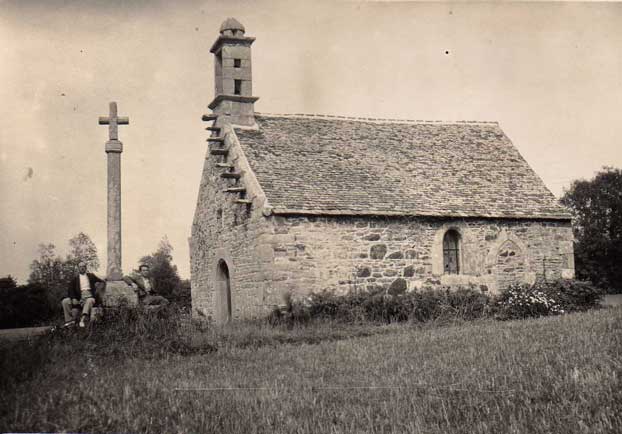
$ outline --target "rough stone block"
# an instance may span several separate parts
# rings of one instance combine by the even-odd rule
[[[415,269],[414,266],[410,265],[410,266],[405,267],[403,271],[403,276],[406,277],[413,277],[415,273]]]
[[[370,248],[370,253],[369,255],[371,259],[382,259],[385,257],[387,250],[387,246],[384,244],[376,244]]]
[[[371,271],[369,267],[361,267],[363,268],[359,268],[357,272],[357,277],[363,278],[364,277],[368,277],[371,275]]]
[[[388,293],[392,295],[397,295],[405,293],[408,288],[407,282],[405,279],[401,278],[396,278],[391,284],[388,290]]]
[[[118,306],[122,304],[126,304],[130,306],[135,306],[138,304],[138,300],[133,288],[129,286],[123,281],[107,281],[103,301],[105,306]]]

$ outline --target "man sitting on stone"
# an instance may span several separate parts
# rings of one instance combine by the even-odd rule
[[[85,321],[89,316],[93,314],[93,307],[98,304],[95,297],[99,295],[96,289],[104,285],[104,281],[92,273],[87,273],[87,266],[85,262],[78,263],[78,275],[71,280],[68,289],[68,296],[62,300],[65,322],[65,327],[70,326],[75,324],[81,307],[82,313],[79,324],[81,328],[85,327]]]
[[[137,295],[139,303],[147,307],[152,310],[156,310],[168,304],[169,302],[166,298],[156,293],[154,287],[154,280],[150,275],[150,267],[146,264],[141,264],[139,267],[139,273],[124,277],[123,280],[129,285],[133,287]]]

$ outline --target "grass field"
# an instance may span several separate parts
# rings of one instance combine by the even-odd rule
[[[41,362],[42,367],[28,378],[8,383],[0,398],[0,429],[6,431],[136,432],[198,433],[203,432],[349,433],[354,432],[475,433],[622,433],[622,307],[603,310],[535,320],[505,322],[485,321],[446,326],[431,325],[359,326],[312,325],[291,330],[240,324],[225,330],[211,330],[202,337],[217,344],[218,350],[208,354],[189,356],[173,355],[155,360],[98,358],[88,352],[79,353],[57,349]]]

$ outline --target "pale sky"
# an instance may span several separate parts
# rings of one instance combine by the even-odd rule
[[[130,117],[130,125],[118,128],[125,149],[122,155],[123,271],[135,268],[138,258],[155,250],[160,239],[166,234],[174,247],[174,259],[182,277],[189,277],[188,242],[206,148],[207,133],[200,119],[214,95],[211,46],[225,17],[234,16],[246,26],[246,35],[258,38],[252,47],[254,95],[260,97],[255,110],[267,113],[304,113],[433,120],[495,120],[553,193],[559,196],[574,178],[589,178],[604,165],[622,167],[622,4],[538,3],[511,4],[326,2],[86,1],[0,1],[0,259],[0,276],[10,274],[24,282],[40,242],[53,242],[64,256],[69,238],[81,231],[89,234],[98,247],[102,277],[106,270],[106,126],[98,126],[98,116],[107,115],[109,101],[118,101],[119,115]]]

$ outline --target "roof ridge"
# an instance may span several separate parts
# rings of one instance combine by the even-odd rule
[[[411,124],[475,124],[498,125],[498,121],[483,121],[463,120],[455,121],[433,120],[415,120],[407,119],[385,118],[362,117],[322,114],[308,114],[302,113],[288,114],[266,113],[255,112],[256,115],[262,117],[300,118],[317,119],[342,120],[377,123],[388,123]]]

